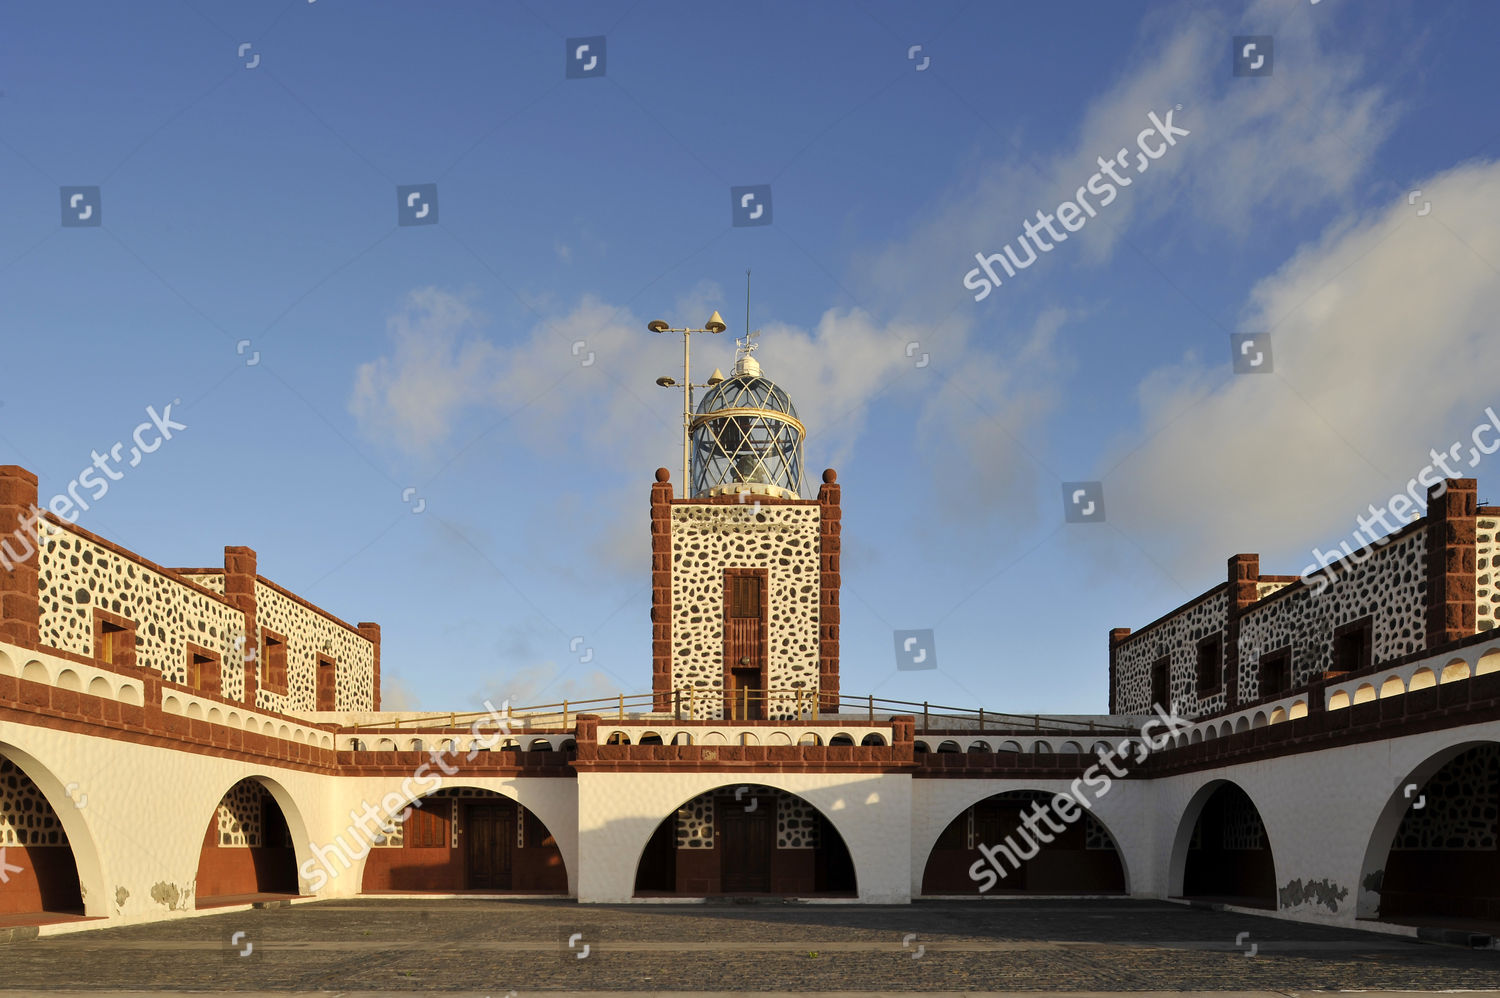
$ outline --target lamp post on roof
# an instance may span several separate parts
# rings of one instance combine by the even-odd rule
[[[690,381],[690,342],[692,334],[701,333],[720,334],[728,328],[716,309],[702,328],[672,328],[664,320],[653,320],[646,326],[652,333],[682,333],[684,338],[683,375],[681,383],[684,393],[683,428],[683,467],[682,496],[687,498],[691,480],[690,429],[693,417],[693,392],[695,388],[710,387],[724,380],[722,374],[716,369],[706,383],[695,385]],[[674,387],[679,383],[669,375],[656,378],[657,385],[664,387]]]

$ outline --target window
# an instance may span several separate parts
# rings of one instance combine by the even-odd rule
[[[1153,664],[1151,671],[1151,694],[1152,704],[1159,705],[1164,709],[1170,710],[1170,686],[1169,682],[1170,666],[1169,658],[1163,657]]]
[[[271,693],[287,694],[287,651],[285,638],[268,631],[263,631],[261,642],[261,685]]]
[[[1354,672],[1373,666],[1372,648],[1373,644],[1373,618],[1367,617],[1336,629],[1333,646],[1333,672]]]
[[[222,686],[222,673],[221,660],[219,655],[199,646],[189,643],[187,647],[188,662],[187,671],[187,683],[190,687],[215,696],[221,695]]]
[[[733,575],[728,578],[730,592],[729,597],[729,616],[737,618],[760,618],[761,612],[762,581],[758,575]]]
[[[95,640],[95,659],[117,667],[133,667],[136,663],[136,626],[134,621],[95,609],[94,614]]]
[[[429,799],[420,806],[407,808],[404,829],[405,846],[409,848],[446,848],[450,847],[451,823],[451,802],[444,799]]]
[[[1196,692],[1201,696],[1218,692],[1221,684],[1223,643],[1221,635],[1215,635],[1200,642],[1197,650],[1198,656],[1196,678]]]
[[[1259,694],[1261,698],[1273,697],[1289,691],[1292,685],[1291,677],[1292,649],[1288,647],[1278,651],[1262,655],[1259,664]]]
[[[316,711],[332,711],[336,709],[336,687],[337,669],[336,660],[328,656],[320,654],[316,658],[315,692]]]

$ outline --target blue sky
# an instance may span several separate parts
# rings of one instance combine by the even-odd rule
[[[806,495],[829,465],[844,484],[843,691],[1030,713],[1104,710],[1109,627],[1141,625],[1221,580],[1229,553],[1259,551],[1266,573],[1295,573],[1428,464],[1428,451],[1467,437],[1499,400],[1492,319],[1500,307],[1500,141],[1491,59],[1500,13],[1489,3],[1001,4],[428,3],[271,2],[11,6],[0,43],[0,343],[0,460],[32,468],[50,496],[157,407],[187,425],[79,519],[87,527],[166,565],[215,565],[227,543],[255,547],[262,573],[347,619],[381,621],[390,702],[464,710],[495,694],[526,703],[649,689],[647,497],[655,467],[679,467],[678,397],[651,382],[680,368],[680,342],[645,331],[650,318],[699,326],[714,307],[742,334],[747,267],[765,372],[788,389],[809,427]],[[1079,231],[977,303],[963,276],[1071,194],[1158,114],[1189,131]],[[935,628],[938,670],[897,671],[892,630]],[[396,186],[437,183],[438,224],[396,226]],[[732,226],[729,187],[771,184],[772,225]],[[1270,336],[1273,372],[1234,375],[1228,340],[1237,331]],[[1062,482],[1102,481],[1105,521],[1065,523]],[[61,227],[59,187],[99,186],[101,226]],[[1234,37],[1272,35],[1272,75],[1233,76]],[[605,36],[605,75],[566,79],[568,38]],[[726,335],[695,347],[700,376],[733,360]]]

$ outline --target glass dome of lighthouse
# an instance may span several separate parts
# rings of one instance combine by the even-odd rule
[[[787,392],[765,377],[753,355],[756,345],[750,335],[740,343],[732,375],[713,386],[698,405],[690,427],[693,457],[691,490],[693,497],[743,493],[800,499],[805,431]]]

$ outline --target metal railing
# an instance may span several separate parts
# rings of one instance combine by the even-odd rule
[[[829,712],[821,708],[822,695],[805,689],[775,691],[747,688],[702,691],[690,688],[670,691],[671,706],[667,712],[654,711],[659,694],[649,693],[557,702],[507,710],[498,716],[509,722],[516,722],[522,733],[543,728],[568,729],[579,713],[614,714],[621,723],[626,720],[628,706],[632,713],[682,721],[698,719],[699,709],[719,716],[700,718],[729,721],[763,720],[818,721]],[[855,698],[839,697],[835,716],[864,713],[869,724],[881,723],[893,715],[913,715],[920,733],[966,730],[1000,733],[1022,730],[1053,733],[1080,732],[1135,732],[1135,727],[1092,720],[1084,721],[1038,714],[1028,715],[868,696]],[[440,713],[350,726],[356,735],[362,727],[368,731],[418,728],[445,731],[472,728],[475,721],[496,716],[490,711]],[[781,717],[772,717],[773,708],[779,707]]]

